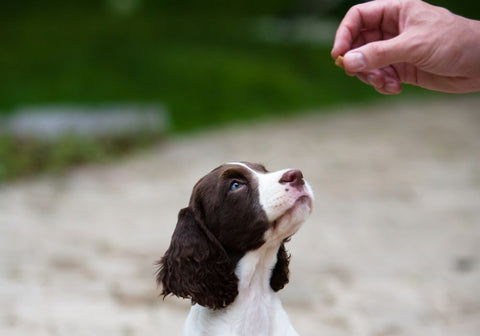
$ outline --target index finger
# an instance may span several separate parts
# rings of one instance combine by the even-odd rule
[[[343,55],[352,48],[354,42],[365,30],[378,29],[383,29],[382,26],[386,25],[388,20],[384,20],[385,17],[391,18],[395,16],[390,13],[385,12],[394,10],[393,11],[398,14],[397,6],[392,6],[391,2],[387,2],[379,0],[353,6],[346,14],[339,26],[336,32],[333,49],[332,48],[331,54],[333,58],[337,58],[339,55]],[[388,30],[392,30],[390,26]]]

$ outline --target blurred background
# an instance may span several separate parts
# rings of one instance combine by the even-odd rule
[[[192,185],[203,175],[224,161],[241,160],[264,162],[271,170],[300,167],[318,195],[314,214],[290,244],[292,255],[292,281],[281,296],[296,328],[303,335],[455,335],[472,336],[480,333],[480,95],[448,95],[406,86],[400,97],[383,96],[333,65],[330,55],[335,29],[347,10],[359,1],[326,0],[228,1],[79,0],[47,1],[1,1],[0,7],[0,335],[179,335],[189,304],[179,299],[160,300],[153,279],[154,263],[168,246],[178,210],[187,204]],[[480,20],[480,2],[440,0],[431,2],[465,16]]]
[[[57,173],[82,162],[103,161],[157,141],[159,135],[190,131],[205,127],[268,116],[282,116],[313,108],[385,99],[355,79],[345,76],[335,67],[329,54],[337,25],[347,10],[358,1],[325,0],[246,1],[230,3],[222,1],[183,1],[179,2],[138,0],[3,1],[0,5],[0,114],[2,122],[0,129],[0,182],[42,172]],[[97,131],[88,131],[96,121],[95,116],[123,104],[128,118],[134,118],[137,126],[128,128],[119,116],[119,132],[108,132],[109,120]],[[480,10],[477,2],[432,1],[457,13],[478,18]],[[153,121],[159,127],[151,127],[151,115],[132,116],[147,106],[151,114],[156,111],[163,115]],[[71,132],[72,125],[87,120],[86,131]],[[405,94],[429,94],[424,91],[407,89]],[[56,141],[46,141],[44,133],[49,133]]]

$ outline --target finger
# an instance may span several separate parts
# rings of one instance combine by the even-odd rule
[[[400,82],[399,81],[391,80],[387,79],[384,86],[380,89],[377,89],[377,91],[383,94],[393,95],[396,94],[400,94],[402,91],[402,86]]]
[[[356,76],[359,80],[366,84],[374,87],[375,89],[375,85],[373,85],[370,79],[368,74],[366,73],[360,73],[356,74]]]
[[[362,31],[360,35],[354,40],[352,44],[351,49],[355,49],[369,43],[384,40],[388,40],[398,35],[396,33],[395,35],[376,29],[374,30],[368,30]]]
[[[393,4],[382,1],[372,1],[366,3],[360,4],[352,7],[346,14],[344,18],[341,22],[336,32],[334,43],[331,54],[335,58],[340,55],[343,55],[352,48],[352,44],[363,31],[372,29],[385,30],[384,27],[389,29],[386,31],[394,30],[397,22],[398,12],[399,12],[398,3]],[[387,23],[384,18],[389,18]]]
[[[375,87],[374,87],[376,91],[382,94],[389,95],[393,95],[401,93],[402,89],[402,86],[400,82],[387,80],[383,86]]]
[[[382,41],[372,42],[352,50],[345,54],[343,62],[346,70],[352,72],[361,72],[385,67],[394,64],[404,62],[414,62],[415,53],[413,49],[414,45],[410,40],[407,33],[388,40]]]
[[[387,69],[381,69],[372,71],[360,73],[357,74],[357,78],[358,78],[363,82],[374,87],[377,91],[383,94],[396,94],[400,93],[402,89],[400,81],[396,78],[391,76]]]
[[[364,82],[377,88],[384,87],[387,82],[402,82],[398,76],[396,71],[391,67],[385,67],[387,68],[377,69],[373,70],[364,72],[351,74],[352,76],[356,76]]]
[[[332,58],[336,59],[338,56],[343,55],[349,50],[351,49],[352,44],[354,40],[351,35],[349,30],[344,26],[340,25],[337,30],[336,33],[334,41],[334,45],[332,49],[331,54]]]
[[[358,73],[356,75],[359,79],[365,83],[375,87],[375,88],[379,88],[384,86],[385,82],[385,73],[381,70],[378,69],[376,70],[366,72]]]

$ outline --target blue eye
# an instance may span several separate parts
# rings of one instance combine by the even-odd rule
[[[230,185],[230,191],[234,191],[240,188],[245,184],[242,183],[237,181],[233,181]]]

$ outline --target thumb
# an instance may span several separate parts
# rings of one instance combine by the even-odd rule
[[[401,36],[397,36],[397,37],[387,40],[372,42],[355,49],[351,50],[344,55],[343,63],[346,71],[354,73],[378,69],[395,63],[408,62],[412,59],[412,52],[406,39]]]

